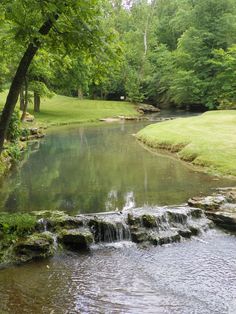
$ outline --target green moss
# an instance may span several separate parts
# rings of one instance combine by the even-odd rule
[[[138,132],[137,137],[140,141],[153,148],[158,149],[163,149],[177,153],[177,156],[186,161],[198,166],[205,167],[210,173],[236,176],[236,134],[235,130],[236,124],[236,110],[232,110],[230,111],[214,111],[208,112],[196,117],[184,118],[180,118],[170,121],[150,125]]]
[[[157,227],[157,225],[155,217],[151,215],[146,215],[148,214],[142,216],[142,220],[144,227],[150,228]]]

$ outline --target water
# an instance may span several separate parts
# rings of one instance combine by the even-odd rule
[[[68,252],[59,253],[54,258],[0,270],[0,314],[39,314],[114,313],[197,314],[236,314],[236,237],[212,230],[199,237],[180,243],[144,249],[140,249],[129,241],[114,243],[93,244],[91,251],[79,254]],[[219,181],[215,178],[195,171],[173,158],[161,155],[155,155],[143,149],[132,135],[142,128],[146,123],[131,123],[108,125],[100,127],[74,127],[61,128],[49,134],[41,144],[39,150],[29,154],[29,159],[20,169],[6,180],[0,189],[0,209],[11,212],[47,209],[61,209],[71,213],[86,213],[126,209],[147,205],[163,205],[183,203],[193,195],[211,193],[214,187],[233,185],[232,181],[226,180]],[[128,240],[130,236],[125,229],[116,227],[118,231],[115,235],[108,233],[105,239]],[[179,216],[179,223],[183,223],[182,216]]]
[[[50,260],[25,265],[20,267],[0,270],[0,313],[16,314],[21,313],[33,314],[48,313],[66,314],[82,313],[129,313],[140,314],[144,313],[167,314],[231,314],[236,313],[236,238],[216,231],[210,231],[202,238],[171,245],[146,249],[139,249],[134,245],[128,245],[100,246],[88,253],[60,255]]]
[[[19,170],[6,179],[0,188],[0,210],[12,212],[39,210],[65,210],[71,214],[86,213],[127,209],[149,205],[161,205],[178,204],[186,202],[188,198],[195,195],[212,193],[214,187],[233,185],[231,180],[223,180],[219,181],[215,178],[193,170],[183,163],[165,155],[155,155],[145,150],[132,135],[142,128],[148,122],[128,122],[109,125],[92,127],[84,127],[78,126],[62,127],[48,133],[47,137],[40,143],[40,149],[30,153],[28,159]]]

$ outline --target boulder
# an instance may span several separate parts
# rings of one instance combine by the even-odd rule
[[[160,112],[160,109],[152,105],[146,104],[140,104],[138,107],[138,111],[144,113],[149,113]]]
[[[61,243],[62,243],[67,247],[74,250],[82,250],[89,249],[90,245],[94,242],[94,238],[92,234],[89,230],[83,229],[85,230],[77,229],[70,229],[72,230],[63,229],[60,233],[58,239]]]
[[[206,212],[207,217],[212,220],[215,224],[216,225],[221,228],[230,231],[236,232],[236,213],[223,212],[219,211],[217,212]]]
[[[36,233],[24,239],[17,241],[14,246],[13,251],[15,256],[15,260],[18,262],[26,262],[34,259],[45,258],[53,255],[54,251],[54,239],[50,234],[46,233]]]
[[[188,205],[194,207],[200,208],[206,210],[210,210],[214,211],[220,208],[221,205],[227,202],[226,196],[218,194],[216,195],[215,195],[204,197],[194,197],[188,200]]]
[[[142,216],[142,223],[144,227],[149,228],[153,228],[157,227],[156,217],[155,219],[155,217],[151,215],[146,214]]]

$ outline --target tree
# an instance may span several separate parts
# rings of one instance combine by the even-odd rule
[[[2,114],[0,122],[0,151],[2,150],[11,116],[15,108],[22,84],[31,63],[34,57],[42,45],[46,46],[52,49],[56,47],[56,43],[60,43],[64,45],[65,49],[69,50],[74,49],[78,51],[83,50],[95,55],[96,48],[101,44],[106,45],[105,41],[106,37],[99,26],[101,22],[99,18],[104,13],[100,9],[100,1],[93,0],[89,2],[85,1],[70,0],[66,2],[62,0],[41,1],[31,0],[18,0],[14,1],[4,1],[2,7],[4,9],[6,21],[12,24],[12,29],[15,35],[16,41],[20,39],[27,47],[19,63],[14,77],[11,84],[5,105]],[[21,22],[24,15],[24,23]]]

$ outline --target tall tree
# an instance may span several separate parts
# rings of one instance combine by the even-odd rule
[[[0,125],[0,152],[3,148],[4,140],[6,136],[11,116],[15,108],[22,84],[31,63],[39,48],[43,45],[50,47],[55,47],[58,42],[63,44],[67,50],[74,49],[82,49],[94,54],[97,46],[103,42],[105,45],[105,35],[101,35],[100,23],[99,18],[103,12],[100,9],[100,0],[93,0],[89,2],[82,0],[69,0],[65,2],[64,0],[39,1],[33,0],[13,0],[11,1],[3,1],[2,7],[5,13],[5,18],[12,26],[16,40],[21,40],[27,48],[19,62],[17,69],[11,84],[5,105],[1,116]]]

